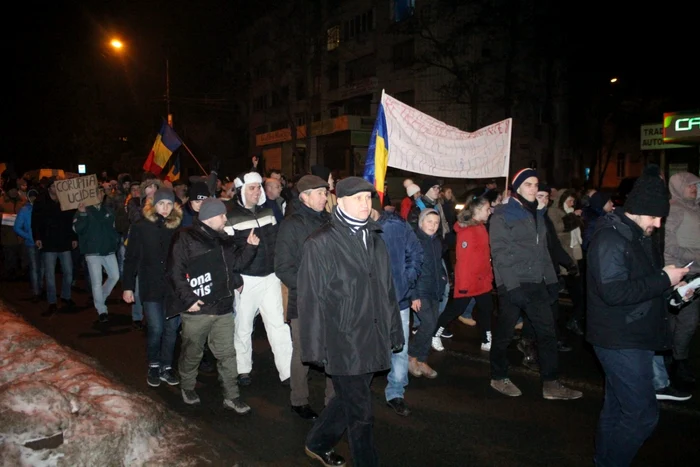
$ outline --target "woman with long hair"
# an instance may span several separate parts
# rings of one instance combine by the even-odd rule
[[[491,294],[493,287],[493,273],[488,232],[485,225],[492,212],[491,202],[485,196],[473,196],[467,202],[464,209],[459,213],[457,221],[453,227],[456,234],[456,253],[455,276],[453,299],[450,307],[439,317],[437,330],[433,338],[433,349],[444,350],[440,337],[449,323],[462,314],[473,297],[477,308],[477,323],[481,332],[481,350],[489,351],[491,346],[491,318],[493,311],[493,302]]]

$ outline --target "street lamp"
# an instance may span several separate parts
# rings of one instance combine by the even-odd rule
[[[173,120],[172,115],[170,111],[170,90],[169,67],[169,59],[166,55],[166,62],[165,60],[166,70],[166,93],[165,95],[166,101],[167,121],[169,126],[173,127]],[[124,48],[123,42],[116,38],[113,38],[110,42],[110,46],[114,49],[119,52]]]
[[[616,83],[618,80],[618,78],[616,77],[614,77],[610,79],[610,83]]]

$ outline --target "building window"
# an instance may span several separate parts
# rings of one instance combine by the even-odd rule
[[[369,54],[346,63],[345,70],[345,84],[350,84],[365,78],[368,78],[376,75],[375,64],[375,58],[374,54]]]
[[[328,29],[327,34],[327,50],[330,51],[334,50],[338,48],[340,44],[341,35],[340,26],[336,25]]]
[[[360,96],[353,98],[347,100],[344,105],[345,111],[346,114],[351,115],[365,116],[367,117],[371,116],[371,109],[372,95],[368,95],[366,96]]]
[[[415,0],[392,0],[391,5],[391,17],[394,22],[400,22],[410,18],[413,16],[415,8]]]
[[[392,51],[392,55],[393,69],[395,70],[412,66],[415,61],[415,53],[414,40],[413,39],[394,45]]]
[[[617,177],[619,178],[623,178],[625,177],[626,155],[623,153],[618,153],[617,158]]]
[[[331,63],[327,69],[327,74],[329,86],[328,85],[329,90],[333,90],[339,88],[339,65],[336,63]]]
[[[375,29],[373,8],[359,15],[354,16],[354,17],[343,22],[342,27],[342,38],[346,41],[360,35]]]

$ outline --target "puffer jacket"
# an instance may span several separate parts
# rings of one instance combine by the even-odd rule
[[[545,209],[537,210],[537,219],[529,212],[513,197],[505,204],[497,206],[490,220],[489,234],[491,251],[497,287],[503,286],[510,292],[524,283],[531,284],[539,284],[544,281],[546,285],[558,283],[558,277],[555,271],[549,252],[547,238],[547,232],[544,216]]]
[[[251,230],[255,228],[255,233],[260,239],[257,253],[252,263],[240,272],[245,275],[263,277],[275,272],[275,261],[274,257],[277,235],[279,227],[272,209],[261,206],[255,206],[254,212],[242,206],[240,202],[236,202],[234,209],[227,213],[227,223],[226,230],[233,238],[234,243],[240,247],[244,247],[247,243],[247,239]]]
[[[456,257],[454,291],[454,298],[471,297],[490,292],[493,288],[493,274],[488,233],[484,224],[472,221],[463,224],[458,222],[453,225],[456,233]]]
[[[697,183],[700,179],[691,173],[684,172],[675,174],[669,180],[669,189],[671,193],[670,211],[665,224],[665,242],[664,255],[666,264],[673,264],[679,267],[686,265],[689,261],[695,261],[690,269],[690,273],[700,273],[700,206],[696,199],[684,199],[683,194],[686,186]]]
[[[416,235],[423,249],[423,261],[420,274],[416,283],[415,288],[411,290],[411,300],[420,299],[429,299],[438,301],[442,300],[447,282],[447,272],[443,266],[442,259],[442,243],[437,233],[431,236],[428,235],[420,229],[417,229]]]
[[[128,244],[125,255],[122,280],[123,289],[134,291],[137,277],[139,281],[141,302],[160,302],[166,297],[166,267],[171,241],[182,220],[182,210],[176,203],[168,217],[164,218],[158,214],[151,200],[147,200],[143,210],[143,219],[131,226]]]
[[[409,308],[411,294],[421,270],[423,259],[423,248],[413,230],[407,222],[395,212],[383,211],[378,221],[382,228],[381,236],[387,247],[391,263],[392,275],[398,303],[401,310]]]

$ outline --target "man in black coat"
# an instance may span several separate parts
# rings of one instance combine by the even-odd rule
[[[309,405],[308,372],[310,367],[302,363],[300,351],[300,333],[297,309],[297,274],[301,260],[303,246],[308,236],[329,221],[329,214],[325,210],[329,184],[318,176],[306,175],[298,181],[299,199],[290,201],[297,204],[295,212],[281,223],[275,249],[275,273],[288,289],[288,300],[286,312],[286,318],[290,325],[292,336],[292,358],[290,372],[290,395],[292,410],[304,419],[316,419],[317,415]],[[326,406],[334,395],[332,382],[328,377],[326,387]]]
[[[332,450],[347,430],[354,465],[373,466],[379,464],[374,442],[370,384],[374,373],[390,369],[392,352],[401,352],[405,343],[387,248],[380,236],[381,227],[369,218],[375,189],[370,183],[360,177],[349,177],[338,182],[336,189],[338,204],[331,215],[331,221],[309,237],[305,242],[297,279],[297,307],[302,361],[323,366],[332,379],[336,395],[326,407],[307,436],[305,450],[308,456],[319,460],[325,465],[345,465],[345,460]]]
[[[658,167],[650,166],[636,182],[626,200],[624,208],[619,208],[599,219],[588,250],[587,263],[588,300],[587,305],[587,339],[592,345],[605,373],[605,397],[597,428],[595,462],[596,466],[626,466],[631,463],[638,450],[653,431],[658,421],[659,413],[653,379],[653,359],[655,351],[669,348],[666,315],[667,301],[665,296],[690,270],[672,265],[663,266],[663,256],[652,240],[653,231],[661,226],[661,218],[669,214],[669,202],[665,184],[659,175]]]
[[[178,231],[173,238],[167,264],[168,296],[166,302],[166,316],[170,318],[180,314],[182,322],[182,342],[178,367],[183,401],[190,405],[200,404],[200,399],[195,391],[196,377],[206,341],[217,360],[217,368],[224,393],[223,406],[240,414],[246,414],[252,409],[241,400],[237,381],[237,368],[235,347],[233,342],[234,328],[233,312],[235,291],[240,291],[244,284],[239,271],[249,265],[256,255],[260,239],[250,230],[245,246],[238,248],[224,231],[226,220],[226,209],[222,201],[214,198],[208,198],[202,202],[199,213],[192,226]]]

